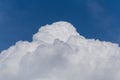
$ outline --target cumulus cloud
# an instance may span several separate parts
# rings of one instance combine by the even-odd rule
[[[32,42],[24,41],[19,41],[15,44],[17,45],[12,46],[8,49],[1,52],[0,57],[0,80],[120,80],[120,52],[120,47],[116,44],[109,42],[104,42],[97,40],[91,39],[87,39],[79,34],[73,26],[73,25],[67,22],[60,21],[62,22],[57,22],[50,25],[48,25],[41,27],[37,33],[33,35],[33,40]]]

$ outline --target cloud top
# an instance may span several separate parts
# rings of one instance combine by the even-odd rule
[[[20,41],[15,44],[17,45],[12,46],[8,49],[1,52],[0,57],[0,80],[119,80],[120,78],[120,67],[119,69],[120,63],[120,48],[118,44],[114,44],[110,42],[104,42],[97,40],[91,39],[87,39],[79,34],[76,30],[73,25],[67,22],[60,21],[52,24],[41,27],[37,33],[33,35],[33,40],[32,42],[24,41]]]
[[[58,39],[62,41],[66,42],[70,36],[75,36],[79,35],[76,31],[76,30],[73,26],[72,24],[62,21],[61,22],[57,22],[52,24],[53,25],[47,25],[40,28],[38,33],[36,33],[33,37],[33,41],[43,41],[47,43],[53,43],[55,39]]]

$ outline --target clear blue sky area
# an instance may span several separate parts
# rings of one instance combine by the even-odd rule
[[[60,20],[71,22],[77,29],[77,30],[79,33],[87,38],[93,38],[98,39],[104,41],[108,41],[120,44],[120,0],[0,0],[0,51],[6,49],[10,46],[15,44],[16,42],[20,40],[24,40],[31,41],[32,39],[32,35],[36,33],[38,31],[39,27],[44,25],[46,24],[50,24],[57,21],[62,21]]]

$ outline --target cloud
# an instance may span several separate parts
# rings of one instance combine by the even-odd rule
[[[41,27],[37,33],[33,35],[33,40],[32,42],[24,41],[19,41],[15,44],[17,45],[12,46],[8,49],[1,52],[0,57],[0,80],[119,80],[120,78],[120,62],[120,47],[116,44],[109,42],[102,42],[98,40],[91,39],[87,39],[79,34],[74,27],[70,23],[61,21],[52,24]]]

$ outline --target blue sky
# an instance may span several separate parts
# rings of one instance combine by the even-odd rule
[[[39,27],[44,25],[46,24],[50,24],[57,21],[62,21],[60,20],[71,22],[77,29],[77,30],[79,33],[87,38],[93,38],[98,39],[104,41],[109,41],[120,44],[120,1],[118,0],[0,0],[0,51],[6,49],[10,46],[15,44],[16,42],[20,40],[24,40],[31,41],[32,39],[32,35],[36,33],[38,31]]]

